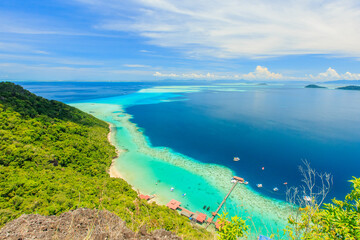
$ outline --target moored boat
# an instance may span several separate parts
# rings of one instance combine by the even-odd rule
[[[303,199],[308,202],[312,201],[311,200],[311,197],[309,196],[304,196]]]

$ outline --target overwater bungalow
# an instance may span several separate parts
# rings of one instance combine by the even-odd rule
[[[205,214],[197,211],[194,215],[193,217],[197,222],[202,224],[203,223],[204,223],[207,217]]]
[[[151,198],[151,196],[147,195],[140,194],[139,197],[141,199],[145,199],[143,200],[149,201]]]
[[[179,208],[181,203],[181,202],[174,200],[173,198],[166,206],[173,210],[175,210]]]

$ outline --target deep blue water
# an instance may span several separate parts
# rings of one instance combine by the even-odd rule
[[[257,183],[262,183],[264,187],[258,190],[262,193],[276,198],[285,199],[285,189],[284,182],[288,182],[288,186],[298,186],[302,182],[298,167],[303,159],[307,159],[318,172],[329,172],[333,174],[333,187],[329,195],[329,199],[333,197],[343,198],[350,189],[348,181],[353,176],[360,177],[360,92],[322,89],[307,89],[296,86],[273,88],[249,88],[244,92],[228,92],[208,91],[186,94],[187,101],[168,102],[159,104],[139,105],[128,108],[127,112],[134,116],[133,121],[144,130],[145,135],[148,136],[153,146],[165,146],[203,162],[222,164],[232,169],[240,176],[246,178],[255,189]],[[234,156],[239,156],[241,160],[237,163],[232,160]],[[276,193],[271,190],[276,186],[281,190]]]
[[[180,83],[172,82],[161,81],[157,82],[14,82],[20,85],[26,89],[38,95],[48,99],[61,101],[67,103],[71,103],[93,99],[113,97],[133,93],[141,89],[146,88],[165,85],[169,86],[178,85],[189,85],[189,83]]]
[[[154,146],[165,146],[203,162],[222,164],[232,169],[240,176],[246,178],[255,189],[269,196],[283,199],[285,187],[282,183],[287,181],[289,185],[301,185],[301,178],[298,169],[302,159],[307,159],[316,170],[330,172],[334,177],[334,184],[329,197],[343,198],[350,189],[347,181],[353,176],[360,177],[360,92],[322,89],[307,89],[296,85],[275,87],[269,86],[243,86],[244,92],[227,92],[206,90],[201,92],[182,94],[186,101],[165,102],[158,104],[139,105],[127,108],[127,112],[134,116],[133,121],[139,125]],[[46,83],[36,83],[24,82],[20,85],[41,96],[69,103],[129,94],[145,88],[161,85],[161,83],[74,83],[68,82]],[[241,160],[237,163],[232,160],[234,156],[239,156]],[[263,183],[263,189],[255,188],[256,183]],[[276,186],[281,190],[276,193],[271,190]]]
[[[156,83],[145,83],[123,82],[14,82],[20,85],[26,89],[38,95],[48,99],[61,101],[66,103],[70,103],[87,100],[100,98],[104,98],[128,94],[135,92],[143,88],[150,87],[156,85]]]

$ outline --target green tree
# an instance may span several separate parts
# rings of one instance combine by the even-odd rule
[[[227,217],[228,213],[224,212],[224,213],[219,215],[219,225],[220,225],[218,233],[219,233],[219,239],[222,240],[235,240],[239,238],[244,236],[249,228],[245,220],[237,216],[232,217],[229,221]]]
[[[332,239],[346,239],[353,240],[360,239],[360,178],[354,178],[350,181],[352,184],[352,191],[346,195],[344,201],[333,199],[331,203],[325,204],[321,209],[316,206],[308,206],[298,209],[301,215],[300,219],[289,218],[289,222],[291,225],[285,231],[291,239]],[[300,230],[301,235],[295,235],[295,229]]]
[[[12,83],[0,83],[0,227],[23,214],[57,215],[67,211],[82,207],[108,210],[116,214],[127,222],[129,228],[136,231],[147,222],[149,231],[162,228],[174,232],[185,239],[212,239],[211,233],[191,225],[190,220],[165,207],[139,199],[137,194],[128,183],[121,179],[110,178],[107,171],[116,155],[115,148],[108,142],[107,137],[109,127],[107,123],[77,109],[60,102],[48,100],[33,94],[19,86]]]
[[[311,231],[312,224],[311,220],[314,215],[318,212],[331,188],[332,182],[332,175],[328,173],[320,173],[311,167],[309,161],[303,160],[303,166],[298,166],[303,178],[302,180],[303,184],[299,187],[291,187],[286,191],[287,199],[290,204],[293,208],[292,214],[288,218],[290,225],[286,227],[285,232],[289,238],[294,239],[300,239],[307,232]]]

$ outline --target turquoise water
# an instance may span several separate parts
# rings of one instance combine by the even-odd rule
[[[229,169],[219,165],[202,163],[164,147],[152,147],[148,139],[136,125],[131,122],[131,116],[123,110],[127,107],[142,104],[153,104],[170,101],[181,101],[185,99],[178,93],[185,92],[195,92],[200,90],[196,87],[190,89],[186,88],[166,88],[146,90],[122,96],[91,100],[73,105],[102,119],[112,124],[113,134],[112,139],[118,148],[124,151],[116,161],[115,164],[122,177],[136,189],[145,194],[156,194],[156,201],[162,204],[167,204],[172,198],[182,202],[182,206],[194,212],[199,211],[211,216],[211,212],[215,210],[232,186],[230,181],[234,173]],[[232,216],[237,215],[247,219],[249,225],[253,226],[253,233],[269,234],[285,227],[289,206],[283,202],[265,197],[252,190],[251,187],[240,184],[234,190],[223,209],[229,212]],[[203,209],[204,206],[211,207],[209,211]],[[169,191],[172,186],[175,190],[173,192]]]
[[[283,202],[286,186],[282,182],[288,182],[288,186],[297,186],[302,183],[298,168],[302,159],[308,159],[316,170],[330,172],[334,177],[334,183],[328,198],[336,197],[342,199],[350,189],[348,181],[353,176],[359,177],[360,138],[360,94],[356,91],[343,91],[330,89],[307,89],[299,85],[270,84],[263,86],[252,84],[223,84],[176,86],[160,86],[156,83],[21,83],[24,87],[39,95],[68,103],[77,103],[76,106],[113,124],[112,142],[116,142],[119,149],[124,150],[115,163],[123,178],[143,193],[157,195],[156,200],[164,205],[173,198],[180,201],[192,211],[200,210],[208,214],[215,209],[230,188],[230,178],[235,174],[249,181],[249,186],[238,185],[225,206],[232,215],[236,214],[248,219],[248,225],[255,226],[251,231],[256,234],[255,229],[265,234],[283,228],[285,224],[288,211],[287,205]],[[239,156],[242,161],[236,162],[232,161],[233,156]],[[256,183],[262,183],[264,188],[256,189]],[[210,211],[203,211],[203,205],[211,207]],[[279,192],[271,191],[273,187],[279,187]],[[174,192],[170,192],[171,187],[175,188]]]
[[[287,187],[302,185],[302,177],[297,166],[302,165],[302,159],[307,159],[318,172],[327,172],[333,175],[333,184],[327,199],[328,203],[333,198],[343,199],[350,190],[350,185],[348,181],[353,176],[360,177],[360,107],[360,91],[343,91],[331,89],[309,89],[292,85],[279,87],[267,86],[262,88],[256,87],[241,87],[242,92],[210,90],[200,92],[183,94],[187,100],[157,104],[138,105],[125,109],[129,114],[133,115],[132,121],[139,126],[150,139],[152,146],[165,146],[205,163],[221,164],[235,171],[238,175],[247,179],[250,185],[263,195],[284,200]],[[235,156],[239,156],[241,161],[235,162],[231,159]],[[256,183],[262,183],[264,188],[256,189]],[[274,187],[279,188],[277,192],[272,191]],[[284,182],[289,183],[285,187]]]

